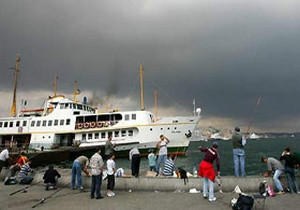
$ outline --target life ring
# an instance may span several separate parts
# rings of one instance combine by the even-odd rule
[[[95,128],[96,126],[96,122],[91,122],[90,125],[91,128]]]
[[[89,128],[90,127],[90,123],[89,122],[85,122],[87,123],[84,123],[84,128]]]
[[[77,127],[78,129],[82,129],[83,127],[83,123],[77,123]]]
[[[104,122],[104,127],[108,127],[109,126],[109,122]]]
[[[99,128],[103,127],[103,123],[100,121],[99,121],[96,123],[98,128]]]

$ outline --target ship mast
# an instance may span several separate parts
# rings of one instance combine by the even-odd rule
[[[17,53],[15,66],[14,79],[14,85],[13,100],[11,109],[10,114],[11,117],[15,117],[16,115],[16,98],[17,82],[17,78],[19,70],[19,66],[20,58],[19,54]]]
[[[156,122],[158,118],[158,114],[157,99],[157,92],[155,88],[154,93],[154,108],[155,118],[155,122]]]
[[[144,94],[143,79],[143,67],[140,63],[140,101],[141,105],[140,103],[141,109],[142,111],[145,110],[144,101]]]
[[[75,79],[74,86],[73,95],[73,99],[74,103],[78,103],[77,102],[76,96],[80,93],[79,92],[77,88],[77,82]]]

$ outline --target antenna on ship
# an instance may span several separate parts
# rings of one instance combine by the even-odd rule
[[[141,109],[142,111],[145,110],[144,101],[144,94],[143,79],[143,67],[141,63],[140,65],[140,101],[141,105],[140,103]]]
[[[17,82],[17,78],[19,70],[19,67],[20,57],[19,53],[17,53],[15,65],[14,80],[14,85],[13,100],[11,109],[10,114],[11,117],[15,117],[16,115],[16,98]]]

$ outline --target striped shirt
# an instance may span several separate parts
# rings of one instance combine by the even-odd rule
[[[28,163],[24,164],[20,170],[19,175],[18,173],[18,178],[21,179],[22,179],[27,176],[28,176],[29,172],[33,171],[32,170]]]
[[[163,173],[163,175],[167,176],[171,176],[173,175],[173,171],[175,171],[175,164],[172,159],[167,159],[165,162]]]

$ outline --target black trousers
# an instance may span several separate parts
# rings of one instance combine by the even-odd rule
[[[107,189],[113,191],[114,190],[115,182],[115,178],[114,174],[112,175],[107,175]]]
[[[132,176],[138,177],[139,175],[140,159],[140,155],[138,154],[136,154],[132,156],[131,164]]]

